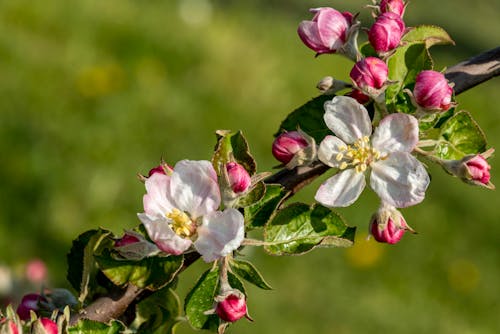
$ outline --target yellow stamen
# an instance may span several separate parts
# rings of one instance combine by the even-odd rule
[[[188,215],[175,207],[171,212],[165,215],[166,217],[172,220],[171,225],[172,230],[178,235],[182,237],[189,237],[194,234],[195,230],[195,226],[194,222],[190,219]]]

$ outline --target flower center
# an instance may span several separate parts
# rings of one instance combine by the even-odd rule
[[[339,168],[343,170],[349,167],[354,167],[357,172],[364,172],[371,163],[376,161],[380,159],[384,159],[387,157],[382,156],[381,152],[371,147],[370,140],[368,136],[363,137],[358,139],[351,145],[344,146],[339,148],[339,152],[336,157],[337,162],[341,162]]]
[[[171,212],[166,214],[166,217],[172,220],[171,225],[172,230],[178,235],[184,238],[189,237],[194,234],[196,227],[195,223],[191,220],[187,214],[180,210],[175,207]]]

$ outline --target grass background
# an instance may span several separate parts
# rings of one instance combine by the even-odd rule
[[[0,262],[18,271],[30,258],[39,257],[48,263],[52,286],[65,286],[65,257],[72,239],[82,232],[100,226],[119,232],[139,224],[135,214],[142,210],[143,185],[134,178],[137,172],[145,173],[162,158],[171,163],[181,159],[209,159],[215,142],[215,129],[243,129],[262,172],[277,164],[269,153],[273,135],[282,119],[292,110],[316,95],[315,82],[328,74],[347,81],[351,62],[336,56],[313,57],[313,52],[302,45],[295,32],[299,21],[312,17],[306,9],[325,5],[354,12],[359,11],[366,26],[371,22],[365,1],[302,1],[114,0],[43,1],[3,0],[0,4],[0,210]],[[269,293],[249,287],[249,310],[256,323],[237,322],[231,333],[496,333],[500,327],[500,270],[498,192],[468,186],[431,166],[432,182],[423,204],[403,211],[406,219],[420,234],[407,236],[395,247],[365,241],[368,219],[378,206],[375,196],[367,191],[356,206],[338,211],[360,231],[357,245],[349,249],[321,249],[300,257],[267,257],[260,249],[245,251],[275,289]],[[405,16],[406,25],[433,24],[446,28],[458,45],[432,49],[438,70],[497,46],[500,31],[498,2],[442,1],[421,0],[410,3]],[[497,101],[500,82],[495,79],[457,97],[462,109],[470,110],[487,135],[490,146],[500,147],[500,112]],[[186,292],[206,266],[200,263],[187,270],[178,290]],[[296,198],[310,203],[319,180]],[[492,158],[492,181],[498,183],[498,159]],[[180,333],[194,332],[184,323],[179,328]]]

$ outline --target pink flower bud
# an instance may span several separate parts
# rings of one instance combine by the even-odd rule
[[[389,51],[399,46],[402,37],[405,31],[405,25],[400,16],[392,12],[386,12],[379,16],[368,32],[368,38],[370,43],[378,54]]]
[[[488,185],[490,181],[490,171],[491,167],[486,160],[482,155],[478,154],[473,157],[465,162],[465,164],[467,171],[467,175],[470,180],[474,182],[478,182],[484,185]]]
[[[0,318],[0,331],[1,333],[12,334],[19,334],[19,329],[15,322],[14,321],[7,318]]]
[[[353,90],[345,94],[345,95],[355,99],[358,103],[363,104],[365,104],[369,102],[370,101],[370,97],[364,94],[359,90],[355,89],[353,89]]]
[[[410,229],[406,223],[404,218],[399,211],[394,208],[383,205],[379,210],[372,218],[370,225],[370,231],[372,236],[379,242],[393,244],[395,244],[400,241],[407,229]]]
[[[242,193],[246,191],[250,187],[251,183],[251,178],[249,174],[242,165],[235,162],[230,162],[226,164],[226,169],[228,174],[229,182],[230,186],[234,193]]]
[[[405,9],[406,5],[403,0],[381,0],[380,5],[379,5],[381,13],[385,13],[390,12],[394,13],[401,17],[403,16]]]
[[[378,58],[374,57],[366,57],[355,64],[350,73],[350,77],[355,85],[364,92],[370,92],[368,91],[378,90],[382,88],[386,82],[388,77],[388,68],[385,62]]]
[[[353,15],[347,12],[341,13],[334,9],[325,7],[320,8],[310,9],[311,12],[315,14],[312,21],[303,21],[299,24],[298,31],[299,36],[306,46],[319,54],[328,53],[334,53],[344,46],[348,37],[348,31],[352,23]]]
[[[42,260],[38,259],[34,259],[27,264],[26,269],[26,278],[31,282],[35,284],[38,284],[44,282],[47,276],[47,268],[45,264]]]
[[[446,111],[452,106],[452,100],[453,90],[442,73],[431,70],[426,70],[419,73],[416,78],[413,94],[416,103],[421,107],[428,110]]]
[[[244,294],[237,290],[233,290],[233,292],[226,295],[222,300],[218,302],[215,310],[216,314],[223,320],[229,322],[234,322],[238,320],[247,315],[247,309],[246,300]]]
[[[46,334],[58,334],[58,328],[57,324],[53,321],[47,318],[41,318],[40,320],[42,325],[45,330]]]
[[[274,141],[272,147],[272,154],[276,159],[284,164],[286,164],[290,162],[294,156],[296,154],[309,145],[305,138],[297,131],[289,131],[291,132],[286,132],[278,136]]]
[[[123,237],[115,242],[115,247],[121,247],[139,242],[140,242],[140,239],[136,236],[131,234],[125,233]]]
[[[27,294],[23,296],[21,302],[16,311],[18,315],[21,320],[26,320],[30,319],[30,311],[33,310],[36,314],[39,310],[39,302],[45,300],[45,298],[40,295],[35,293],[30,293],[32,294]]]

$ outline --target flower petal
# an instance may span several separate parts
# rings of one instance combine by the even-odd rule
[[[178,209],[189,213],[193,220],[210,212],[217,210],[220,203],[220,193],[216,173],[212,165],[209,161],[198,161],[182,160],[175,165],[173,173],[171,177],[170,190],[170,196],[174,199]]]
[[[315,196],[315,200],[328,207],[347,207],[356,201],[366,184],[364,173],[359,173],[355,171],[356,170],[352,168],[341,172],[326,180],[319,188]]]
[[[331,8],[322,8],[318,13],[316,17],[317,24],[319,35],[324,45],[328,46],[332,50],[337,50],[342,47],[346,39],[347,35],[347,31],[350,25],[346,18],[342,14],[336,10]]]
[[[325,102],[324,107],[325,111],[324,120],[328,128],[333,131],[335,135],[348,144],[352,144],[358,139],[364,136],[370,136],[372,132],[372,125],[367,111],[364,106],[360,104],[353,98],[345,96],[336,96],[330,101]]]
[[[240,246],[244,238],[244,219],[241,213],[237,209],[229,208],[222,212],[218,211],[212,212],[204,216],[202,225],[197,228],[198,238],[194,244],[195,248],[202,255],[204,262],[211,262],[221,257],[228,255]]]
[[[152,219],[143,213],[137,214],[145,227],[149,236],[159,249],[169,254],[176,255],[180,255],[190,247],[192,243],[190,239],[185,239],[176,234],[169,225],[167,219],[163,218],[156,219]]]
[[[340,149],[343,147],[347,149],[347,145],[343,141],[338,138],[334,136],[328,135],[323,140],[320,144],[318,151],[318,157],[320,161],[331,167],[338,168],[342,160],[337,160],[338,153],[342,153]]]
[[[388,153],[400,151],[408,153],[412,151],[418,142],[419,138],[419,133],[418,122],[416,118],[410,115],[399,113],[395,113],[387,116],[380,121],[379,125],[375,130],[372,139],[372,146],[379,151]]]
[[[144,210],[149,216],[164,216],[164,214],[172,209],[174,205],[169,195],[170,180],[170,176],[158,173],[154,173],[145,181],[145,185],[147,193],[143,196],[143,200]]]
[[[306,46],[318,53],[327,53],[331,52],[330,48],[324,45],[319,35],[319,31],[316,22],[310,21],[302,21],[299,25],[298,30],[298,34],[300,38]]]
[[[402,208],[414,205],[419,203],[424,199],[426,190],[429,184],[430,180],[426,170],[422,163],[410,154],[405,152],[396,152],[389,155],[387,159],[378,161],[372,164],[372,171],[370,179],[370,186],[378,195],[383,201],[397,208]]]

